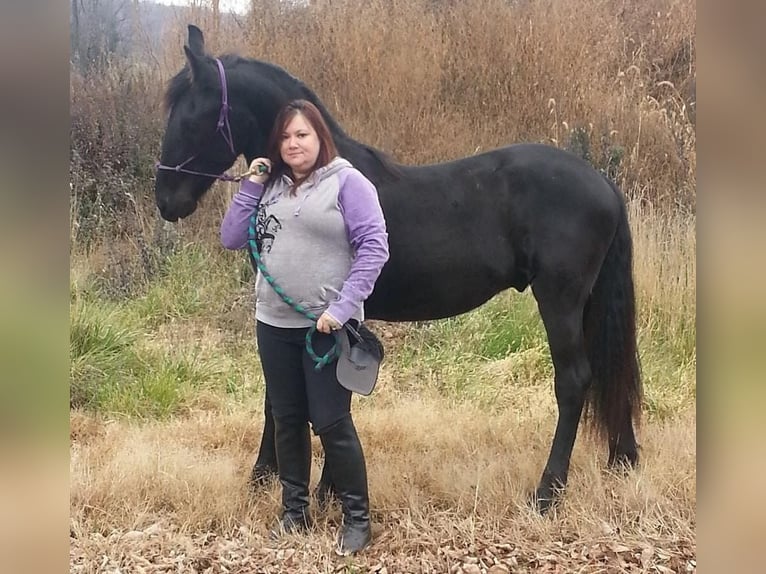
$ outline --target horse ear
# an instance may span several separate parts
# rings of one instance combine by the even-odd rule
[[[196,56],[201,57],[205,55],[204,37],[202,31],[197,26],[190,24],[188,27],[188,40],[187,45],[190,51]]]
[[[191,72],[192,82],[198,82],[203,81],[205,77],[210,76],[212,73],[205,54],[204,39],[202,31],[197,27],[189,24],[188,29],[189,34],[187,45],[183,46]]]

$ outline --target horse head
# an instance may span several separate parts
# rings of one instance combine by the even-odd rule
[[[189,216],[196,210],[199,201],[217,179],[225,179],[224,172],[231,167],[240,153],[244,153],[251,160],[257,150],[248,153],[247,147],[252,147],[253,131],[253,120],[245,105],[231,104],[237,97],[236,88],[227,76],[221,61],[205,53],[203,33],[192,24],[188,28],[188,41],[184,48],[187,62],[182,70],[171,79],[165,97],[165,105],[168,112],[166,129],[163,137],[155,187],[155,198],[162,217],[170,222]]]
[[[320,109],[335,139],[339,152],[376,184],[398,177],[396,170],[382,153],[349,138],[314,93],[299,80],[277,66],[261,61],[229,55],[216,58],[206,53],[202,31],[194,25],[188,25],[188,42],[184,47],[187,61],[183,69],[171,79],[165,97],[165,104],[168,114],[156,179],[155,192],[156,202],[163,219],[174,221],[189,216],[197,209],[199,201],[217,179],[232,179],[224,173],[242,153],[249,162],[256,157],[265,156],[268,136],[278,112],[288,101],[298,98],[309,99]]]

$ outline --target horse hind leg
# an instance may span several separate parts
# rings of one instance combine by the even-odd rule
[[[585,296],[576,292],[572,284],[556,287],[558,282],[543,283],[535,282],[533,289],[548,337],[552,361],[554,366],[555,389],[558,411],[558,420],[548,459],[535,494],[536,505],[541,512],[545,512],[555,503],[567,482],[571,456],[588,390],[591,383],[591,372],[586,351],[583,329],[583,309]]]
[[[257,458],[252,468],[249,481],[251,489],[257,490],[278,477],[278,466],[276,457],[275,436],[275,424],[271,408],[271,404],[267,393],[264,400],[264,425],[263,432]]]

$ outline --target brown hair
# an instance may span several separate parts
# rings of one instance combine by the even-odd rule
[[[338,152],[332,136],[328,127],[320,112],[315,105],[304,99],[298,99],[290,102],[281,109],[276,118],[268,142],[268,156],[272,164],[270,181],[273,182],[290,170],[281,157],[281,145],[282,135],[290,121],[298,114],[302,115],[316,132],[320,146],[317,160],[313,167],[311,172],[328,164],[337,156]],[[293,193],[303,180],[294,182]]]

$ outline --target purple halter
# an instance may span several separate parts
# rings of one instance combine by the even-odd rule
[[[217,124],[216,133],[220,132],[235,157],[239,154],[235,152],[228,114],[230,107],[228,101],[228,94],[226,78],[224,68],[220,59],[216,58],[222,89],[222,104]],[[164,170],[200,176],[211,177],[219,180],[228,181],[239,181],[243,176],[232,176],[226,173],[218,174],[213,174],[186,169],[185,166],[197,157],[197,153],[176,166],[167,166],[158,161],[155,165],[156,170]]]

